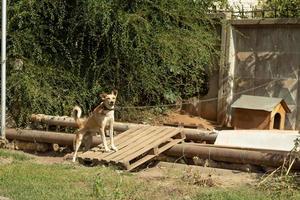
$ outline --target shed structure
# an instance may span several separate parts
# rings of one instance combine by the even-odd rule
[[[282,98],[278,98],[258,96],[247,95],[243,95],[232,104],[233,111],[232,116],[233,116],[232,123],[234,129],[277,129],[281,130],[285,129],[285,122],[286,114],[291,112],[286,103]]]

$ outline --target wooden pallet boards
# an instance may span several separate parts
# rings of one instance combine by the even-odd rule
[[[139,135],[143,130],[140,131],[138,130],[142,128],[142,126],[139,126],[132,128],[118,135],[114,138],[115,145],[120,149],[120,144],[124,142],[125,141],[132,141],[131,137],[134,135]],[[95,150],[93,149],[91,150],[86,152],[82,154],[77,158],[80,159],[84,159],[88,161],[92,161],[93,159],[96,163],[95,156],[96,158],[96,155],[106,156],[109,155],[113,153],[113,151],[109,152],[99,152],[100,150],[99,148],[95,153]],[[107,141],[108,145],[110,144],[110,141]],[[100,159],[100,158],[101,157],[97,158]],[[95,149],[97,149],[96,147]]]
[[[167,127],[163,126],[140,126],[128,130],[122,133],[115,137],[115,144],[119,150],[116,152],[113,151],[109,152],[102,152],[88,151],[78,156],[79,161],[84,162],[84,161],[91,162],[97,164],[106,163],[121,166],[127,170],[132,170],[151,159],[168,149],[177,144],[181,142],[185,139],[185,135],[182,133],[180,128]]]

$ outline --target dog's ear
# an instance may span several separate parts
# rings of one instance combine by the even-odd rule
[[[112,89],[112,94],[116,96],[117,96],[118,92],[115,88],[113,91]]]
[[[100,93],[100,97],[103,101],[106,97],[108,95],[106,93],[102,93],[101,95]]]

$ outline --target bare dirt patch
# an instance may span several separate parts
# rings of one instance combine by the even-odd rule
[[[247,185],[252,185],[256,183],[262,175],[261,174],[241,172],[236,170],[228,170],[213,168],[180,164],[170,163],[165,162],[161,162],[155,167],[146,169],[137,173],[138,177],[148,180],[157,181],[162,181],[166,180],[176,187],[180,182],[186,184],[195,186],[214,187],[231,187]]]
[[[13,159],[11,158],[6,158],[0,157],[0,165],[3,165],[12,163]]]
[[[34,158],[35,162],[42,164],[64,164],[71,163],[71,154],[69,153],[50,152],[45,152],[47,153],[38,153],[34,154]]]
[[[187,114],[185,114],[179,111],[170,110],[168,111],[162,115],[158,116],[152,116],[147,118],[149,119],[148,123],[154,125],[173,124],[191,125],[195,127],[204,129],[209,130],[215,129],[216,128],[221,126],[217,124],[217,123],[213,121],[207,120],[198,116],[194,116]]]
[[[48,156],[42,155],[44,156],[36,156],[35,159],[36,162],[42,164],[59,164],[68,162],[63,158],[65,157],[56,157]]]
[[[188,125],[194,125],[200,127],[198,128],[203,128],[209,130],[211,130],[217,126],[216,122],[211,121],[204,119],[200,117],[183,114],[176,112],[169,112],[165,118],[164,119],[164,123],[180,123]]]

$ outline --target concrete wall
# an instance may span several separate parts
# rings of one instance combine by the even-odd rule
[[[298,108],[300,105],[300,90],[298,93],[298,88],[300,89],[299,73],[300,69],[300,19],[247,19],[245,20],[224,20],[222,28],[220,31],[221,38],[221,42],[220,46],[222,53],[220,57],[220,64],[218,69],[211,75],[209,83],[209,92],[204,98],[191,98],[191,105],[186,105],[182,108],[190,114],[203,117],[203,118],[215,121],[225,126],[231,126],[232,118],[232,110],[230,106],[241,94],[245,94],[274,97],[282,97],[287,103],[292,112],[286,116],[285,129],[300,129],[300,111]],[[217,99],[219,100],[205,101],[208,99]]]
[[[300,129],[300,112],[298,108],[300,104],[300,92],[298,92],[300,85],[299,79],[300,61],[300,19],[265,19],[263,20],[232,20],[227,32],[228,33],[226,45],[226,59],[225,66],[226,70],[221,71],[220,77],[224,79],[224,77],[229,77],[227,81],[223,83],[223,88],[219,88],[219,101],[221,106],[217,110],[221,112],[226,112],[226,116],[219,117],[219,121],[231,122],[231,112],[230,105],[242,94],[275,97],[281,97],[286,101],[292,113],[288,114],[285,123],[287,129]],[[227,100],[223,100],[225,95]],[[225,90],[224,88],[230,88]]]

